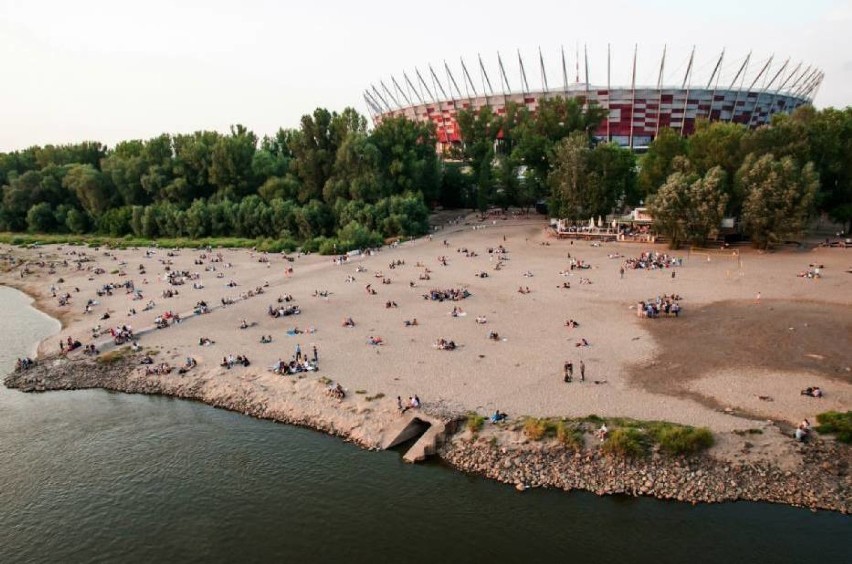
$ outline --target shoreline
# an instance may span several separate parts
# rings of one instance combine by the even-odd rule
[[[339,262],[316,255],[289,257],[245,250],[123,249],[47,246],[36,249],[4,248],[7,265],[0,282],[31,297],[32,307],[60,322],[62,330],[38,343],[39,367],[6,377],[6,386],[29,391],[94,388],[188,399],[259,418],[315,429],[375,451],[402,420],[394,398],[420,394],[423,413],[455,426],[470,413],[509,412],[509,423],[489,424],[475,435],[465,429],[447,437],[436,452],[449,466],[522,488],[585,489],[600,495],[624,493],[690,502],[763,501],[852,513],[851,447],[818,435],[804,445],[790,438],[791,424],[830,409],[845,411],[852,405],[851,358],[843,345],[852,328],[844,316],[852,297],[841,269],[846,255],[823,250],[812,253],[744,254],[734,260],[729,254],[693,253],[674,278],[668,270],[631,271],[619,280],[618,269],[624,256],[647,251],[650,246],[624,243],[603,246],[550,240],[536,224],[507,222],[496,225],[457,225],[438,234]],[[526,416],[578,420],[590,415],[711,428],[717,444],[700,455],[680,457],[653,451],[643,458],[625,459],[603,455],[587,424],[583,451],[577,455],[554,440],[530,441],[520,429]],[[132,322],[144,353],[175,368],[191,356],[198,364],[185,374],[148,374],[126,350],[114,346],[102,329]],[[685,296],[685,317],[638,320],[635,300],[674,291]],[[267,368],[301,344],[306,352],[315,346],[320,350],[321,371],[281,377]],[[216,307],[161,330],[151,330],[155,317],[166,310],[187,313],[201,299]],[[99,345],[100,363],[75,351],[69,358],[55,356],[59,341],[68,338]],[[279,319],[266,315],[267,304],[292,293],[303,314]],[[562,358],[585,361],[590,377],[586,382],[562,383]],[[470,299],[441,303],[421,297],[432,288],[470,288]],[[795,268],[805,261],[826,261],[828,274],[820,281],[795,279]],[[224,355],[250,355],[251,367],[220,368]],[[829,392],[820,400],[802,398],[798,390],[817,384]],[[458,351],[438,351],[433,343],[440,336],[462,343]],[[566,253],[592,266],[575,273],[566,267]],[[342,402],[325,393],[333,381],[343,386],[347,396]],[[146,296],[139,301],[120,286],[131,280]],[[47,287],[56,285],[56,293],[72,295],[68,305],[59,305]],[[826,346],[825,327],[833,327],[840,338]],[[763,291],[762,306],[748,298],[755,286]],[[357,319],[357,328],[340,327],[341,316]],[[508,257],[490,254],[497,245],[508,247]],[[367,344],[371,335],[384,337],[383,347]],[[177,286],[168,282],[174,272],[186,278]],[[569,317],[580,321],[580,329],[564,327]],[[455,305],[467,310],[460,317],[449,313]],[[274,335],[273,344],[258,344],[265,335]],[[517,292],[518,283],[532,288],[532,293]],[[402,324],[413,317],[420,322],[414,327]],[[487,314],[487,327],[474,321]],[[592,345],[574,347],[581,337]],[[381,297],[370,296],[371,282]],[[25,279],[16,271],[27,264]],[[200,347],[201,336],[214,342]],[[157,307],[141,309],[148,299]],[[502,339],[485,338],[492,330]]]
[[[816,436],[806,444],[796,444],[804,462],[803,468],[794,472],[766,462],[721,460],[708,453],[689,456],[672,456],[655,451],[643,457],[627,458],[607,456],[595,447],[574,451],[552,441],[546,443],[527,440],[511,425],[489,426],[482,434],[462,430],[448,436],[435,454],[453,470],[475,475],[512,486],[519,490],[542,487],[567,491],[582,490],[601,495],[645,496],[693,504],[741,501],[778,503],[798,507],[838,512],[847,516],[852,510],[852,498],[848,476],[848,447]],[[294,381],[293,386],[312,395],[313,399],[302,396],[286,409],[271,409],[257,394],[260,388],[244,385],[232,388],[223,393],[211,390],[204,374],[191,377],[141,377],[133,355],[108,364],[90,360],[41,359],[35,368],[11,373],[3,379],[5,387],[27,393],[62,390],[99,389],[124,393],[154,395],[194,401],[256,418],[306,428],[333,436],[368,450],[380,450],[387,419],[370,419],[365,412],[323,395],[323,384],[312,377]],[[335,418],[323,417],[319,408],[331,404],[337,408]]]

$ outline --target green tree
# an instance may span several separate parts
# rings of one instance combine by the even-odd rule
[[[97,218],[105,212],[110,207],[112,196],[103,173],[89,164],[76,164],[70,166],[63,180],[63,186],[76,196],[84,210],[93,217]]]
[[[709,170],[703,177],[696,173],[681,170],[673,172],[667,180],[649,200],[648,207],[654,218],[654,226],[657,231],[668,238],[671,248],[678,248],[682,242],[688,241],[694,244],[702,244],[712,235],[718,231],[729,197],[724,188],[725,174],[723,169],[718,166]]]
[[[592,213],[589,207],[589,200],[588,169],[591,151],[588,138],[584,133],[578,132],[573,134],[556,145],[553,158],[553,169],[548,178],[551,188],[551,194],[549,209],[551,216],[570,219],[576,221]]]
[[[52,231],[55,226],[55,216],[50,204],[44,202],[33,205],[29,210],[26,216],[27,230],[36,233],[47,233]]]
[[[745,230],[756,247],[765,248],[801,234],[811,211],[819,185],[819,179],[812,162],[800,167],[789,155],[777,161],[771,153],[760,157],[748,155],[738,173],[736,181],[745,197],[742,219]]]
[[[687,145],[685,140],[681,137],[680,133],[670,128],[664,128],[649,146],[648,151],[640,161],[640,170],[638,176],[639,191],[646,198],[655,193],[662,184],[666,182],[669,176],[673,171],[673,163],[676,157],[687,155]]]

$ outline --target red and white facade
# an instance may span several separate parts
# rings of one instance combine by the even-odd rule
[[[821,71],[800,64],[794,67],[787,61],[772,70],[771,59],[745,85],[749,54],[728,88],[719,86],[723,53],[708,81],[700,86],[691,87],[692,54],[682,84],[671,87],[663,84],[664,53],[660,66],[660,79],[656,87],[630,85],[610,87],[583,83],[563,84],[561,88],[548,88],[543,62],[541,72],[543,86],[539,89],[529,89],[522,61],[519,56],[522,91],[510,91],[502,62],[498,54],[500,84],[504,87],[502,92],[480,92],[491,84],[480,59],[479,65],[484,86],[476,89],[462,61],[463,93],[446,63],[446,78],[443,82],[429,66],[429,83],[418,70],[413,81],[404,73],[404,81],[390,80],[391,88],[383,81],[364,92],[364,98],[375,124],[390,116],[403,116],[413,120],[431,122],[435,125],[440,148],[464,142],[456,118],[459,111],[489,107],[497,114],[503,114],[510,102],[535,112],[542,100],[560,97],[578,99],[581,103],[595,104],[609,113],[598,128],[595,136],[633,148],[646,147],[662,128],[671,127],[687,137],[694,131],[697,120],[732,122],[754,128],[767,123],[775,113],[790,113],[798,107],[811,103],[823,77]],[[634,59],[633,77],[636,72]]]

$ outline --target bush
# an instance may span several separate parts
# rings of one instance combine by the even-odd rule
[[[838,441],[848,444],[852,443],[852,411],[848,411],[844,413],[833,411],[817,414],[817,422],[820,424],[816,427],[816,431],[822,434],[835,434]]]
[[[584,439],[582,430],[576,427],[567,425],[565,422],[561,421],[556,424],[556,435],[557,439],[562,445],[571,450],[578,451],[582,450],[584,443]]]
[[[708,428],[698,428],[668,425],[663,425],[655,433],[655,438],[660,445],[661,449],[671,454],[682,455],[697,453],[710,447],[714,444],[714,439],[712,434]]]
[[[467,429],[474,433],[479,432],[482,428],[487,418],[474,412],[470,412],[467,417],[466,424]]]
[[[547,423],[544,419],[527,418],[524,423],[523,428],[524,434],[531,440],[538,441],[542,439],[547,432]]]
[[[643,456],[646,451],[646,438],[639,429],[627,427],[629,428],[619,428],[611,431],[601,448],[607,454],[626,458]]]

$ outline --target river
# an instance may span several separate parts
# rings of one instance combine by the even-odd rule
[[[768,504],[741,503],[695,507],[674,502],[541,490],[518,493],[513,488],[452,471],[438,463],[405,465],[397,452],[370,452],[316,432],[254,419],[187,401],[95,391],[26,394],[2,388],[0,392],[0,562],[324,562],[549,562],[580,558],[593,562],[852,562],[852,521],[848,516]],[[33,353],[37,341],[58,331],[60,324],[30,307],[30,299],[14,290],[0,286],[0,372],[8,373],[17,357]]]

